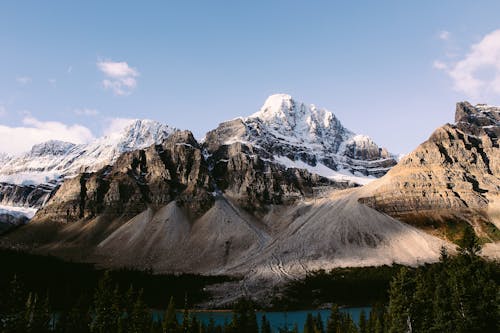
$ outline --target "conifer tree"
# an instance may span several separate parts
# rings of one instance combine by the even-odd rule
[[[26,295],[21,284],[15,274],[10,283],[8,297],[5,301],[4,307],[5,311],[0,314],[0,324],[2,329],[2,333],[12,333],[23,332],[26,330],[25,311],[25,307]]]
[[[257,321],[255,311],[251,302],[245,299],[240,299],[237,303],[233,311],[233,318],[232,325],[234,332],[243,333],[258,333],[258,328]]]
[[[143,299],[143,290],[141,289],[138,294],[131,313],[130,318],[129,333],[136,333],[149,332],[151,325],[151,315]]]
[[[340,311],[338,305],[334,304],[333,304],[331,308],[331,312],[327,323],[327,328],[326,332],[329,333],[337,333],[340,327]]]
[[[318,312],[316,317],[315,318],[315,332],[318,333],[325,333],[324,328],[323,320],[322,319],[321,314],[322,313]]]
[[[175,304],[173,297],[171,297],[166,311],[163,320],[163,332],[166,333],[175,333],[178,327],[178,321],[177,323]]]
[[[389,293],[390,294],[389,309],[390,316],[389,321],[389,333],[399,333],[411,331],[411,326],[410,307],[411,297],[410,293],[411,287],[411,280],[408,269],[406,267],[402,267],[395,278],[391,281]]]
[[[119,324],[122,314],[117,306],[118,301],[116,298],[117,294],[115,292],[109,272],[106,272],[103,277],[99,282],[98,287],[94,296],[93,319],[91,326],[91,331],[93,332],[102,333],[117,332],[120,325]]]
[[[311,313],[308,313],[304,324],[303,333],[315,333],[314,326],[314,321],[313,317]]]
[[[266,315],[263,315],[261,321],[261,333],[271,333],[271,328],[269,320],[268,321]]]
[[[80,297],[74,306],[68,311],[62,313],[58,321],[56,321],[57,325],[57,329],[56,329],[58,333],[86,333],[90,332],[90,320],[89,309],[83,297]]]
[[[360,314],[359,323],[359,333],[368,333],[367,321],[365,312],[363,309]]]

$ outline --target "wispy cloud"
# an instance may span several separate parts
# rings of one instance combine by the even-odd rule
[[[20,76],[16,77],[16,82],[22,85],[26,85],[32,82],[32,78],[27,76]]]
[[[449,31],[443,30],[438,33],[438,38],[442,40],[448,40],[450,38],[451,34]]]
[[[99,61],[97,64],[98,69],[104,74],[106,78],[102,82],[103,87],[112,91],[116,95],[123,96],[128,95],[136,88],[137,84],[136,78],[139,76],[139,72],[134,68],[129,66],[127,62]]]
[[[5,106],[0,104],[0,117],[3,116],[7,115],[7,111]]]
[[[73,66],[68,66],[67,71],[68,74],[71,74],[73,70]]]
[[[87,127],[77,124],[69,125],[55,121],[41,121],[27,114],[23,120],[23,126],[17,127],[12,127],[0,125],[0,152],[14,154],[29,150],[35,144],[51,140],[59,140],[77,143],[87,143],[94,139],[92,132]]]
[[[76,115],[83,116],[97,116],[99,113],[99,111],[95,109],[84,108],[82,109],[75,109],[74,112]]]
[[[49,84],[53,86],[55,86],[57,81],[57,80],[53,78],[49,78],[51,79],[48,79]]]
[[[438,61],[434,62],[434,67],[445,72],[453,80],[454,89],[465,94],[471,98],[486,98],[492,94],[496,95],[500,94],[500,29],[492,32],[486,35],[476,44],[471,45],[469,52],[460,60],[452,63],[446,63]]]

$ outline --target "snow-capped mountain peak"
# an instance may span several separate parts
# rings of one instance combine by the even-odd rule
[[[68,142],[56,140],[50,140],[48,141],[34,145],[29,153],[29,157],[37,157],[46,155],[53,156],[65,155],[69,151],[76,146],[76,144]]]
[[[147,119],[137,119],[129,121],[131,122],[121,130],[110,133],[98,141],[103,141],[120,146],[120,148],[127,150],[148,146],[154,143],[158,143],[162,141],[172,133],[175,129],[165,124],[160,123],[156,121]]]
[[[332,128],[336,130],[344,129],[343,128],[337,118],[329,111],[325,109],[318,108],[313,104],[309,105],[295,100],[289,94],[276,94],[269,96],[260,110],[246,119],[260,119],[263,123],[284,134],[294,134],[300,136],[306,136],[302,139],[314,139],[317,135],[321,135],[327,129]]]
[[[106,165],[113,164],[119,156],[125,152],[147,147],[155,143],[159,144],[177,129],[151,120],[133,120],[122,129],[118,130],[87,144],[77,144],[54,140],[34,145],[30,152],[6,159],[0,167],[0,182],[21,185],[56,184],[65,177],[70,177],[81,172],[90,172],[98,170]]]
[[[321,175],[326,175],[330,178],[346,179],[361,183],[365,182],[362,177],[371,180],[384,174],[396,163],[392,155],[383,148],[379,148],[373,140],[365,135],[358,135],[345,128],[333,113],[325,109],[317,107],[313,104],[307,104],[294,100],[289,94],[276,94],[268,97],[259,111],[246,118],[241,118],[223,123],[215,130],[207,134],[207,142],[218,143],[209,145],[215,147],[219,144],[231,144],[238,142],[251,145],[260,150],[260,154],[265,158],[288,167],[299,167],[317,173],[322,169]]]

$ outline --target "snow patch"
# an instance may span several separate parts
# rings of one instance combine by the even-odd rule
[[[317,174],[323,177],[328,178],[332,180],[341,182],[346,181],[353,182],[358,184],[363,185],[367,184],[376,179],[375,177],[371,176],[364,177],[366,176],[355,175],[351,173],[346,169],[342,169],[338,171],[333,170],[321,163],[317,163],[316,166],[312,166],[300,160],[293,161],[287,157],[281,156],[274,156],[274,160],[287,168],[305,169],[311,173]]]

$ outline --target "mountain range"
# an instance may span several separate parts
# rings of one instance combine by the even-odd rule
[[[203,140],[196,140],[191,132],[178,130],[150,121],[136,121],[119,134],[85,145],[51,142],[35,146],[29,153],[15,157],[5,157],[0,173],[0,196],[4,229],[15,224],[24,224],[0,237],[1,246],[20,248],[38,253],[49,253],[73,260],[94,262],[107,267],[151,268],[158,272],[186,272],[240,276],[229,295],[227,285],[218,290],[222,303],[242,294],[260,294],[279,283],[302,276],[309,271],[344,266],[362,266],[400,263],[413,265],[437,260],[442,246],[454,251],[453,243],[465,225],[470,223],[485,244],[484,254],[498,257],[500,234],[500,152],[498,140],[500,133],[500,108],[484,105],[473,106],[466,102],[457,103],[455,123],[438,128],[427,140],[397,163],[396,157],[374,143],[369,137],[352,133],[329,111],[296,101],[287,94],[271,95],[259,111],[250,116],[227,121],[207,133]],[[35,213],[30,222],[20,213],[29,207]]]

